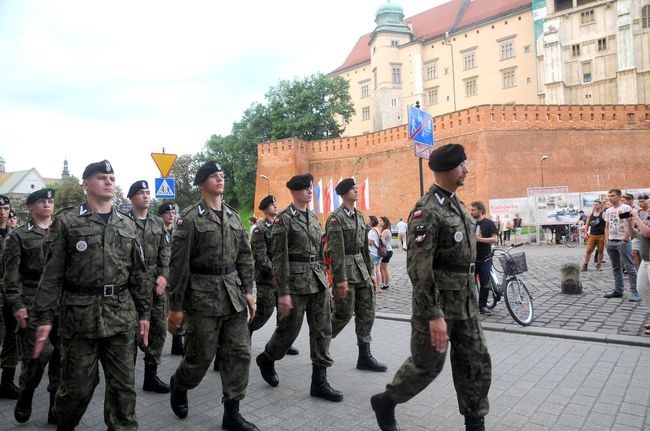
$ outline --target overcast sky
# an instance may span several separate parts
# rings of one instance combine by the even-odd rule
[[[64,156],[68,159],[71,173],[79,178],[88,163],[108,158],[114,166],[119,185],[125,188],[138,179],[152,180],[159,175],[149,154],[164,149],[170,154],[197,153],[212,134],[227,134],[246,108],[254,102],[263,102],[266,91],[283,79],[301,78],[317,72],[326,73],[341,65],[360,36],[373,30],[375,13],[384,0],[270,1],[96,1],[0,0],[0,156],[5,158],[7,172],[35,167],[43,177],[60,177]],[[431,8],[445,0],[401,0],[406,17]]]

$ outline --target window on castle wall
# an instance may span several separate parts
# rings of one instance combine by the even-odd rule
[[[582,63],[582,69],[583,83],[588,83],[592,82],[592,63],[590,62],[586,62]]]
[[[463,62],[464,70],[466,70],[471,69],[476,67],[476,56],[474,52],[470,52],[472,53],[465,54],[463,57]]]
[[[361,98],[364,98],[369,97],[369,87],[367,83],[365,83],[361,85]]]
[[[398,66],[393,66],[392,69],[392,82],[396,84],[402,83],[401,82],[401,68]]]
[[[500,46],[500,59],[503,60],[512,58],[515,56],[514,51],[513,41],[511,39],[510,41],[506,41],[501,43]]]
[[[642,8],[641,16],[641,20],[642,28],[650,28],[650,5],[647,5]]]
[[[607,50],[607,39],[605,38],[601,38],[597,40],[598,51],[603,51]]]
[[[502,72],[502,86],[504,89],[511,88],[516,86],[516,80],[515,71],[516,70],[512,69],[511,70],[507,70]]]
[[[595,21],[594,11],[595,10],[591,9],[590,10],[586,10],[581,12],[580,15],[581,23],[582,25],[594,23]]]
[[[363,107],[362,110],[362,119],[363,121],[370,120],[370,107]]]
[[[578,44],[573,44],[575,45],[571,45],[572,57],[579,57],[580,55],[580,45]]]
[[[473,78],[465,81],[465,93],[467,97],[476,96],[478,93],[477,83],[477,79]]]
[[[437,62],[426,66],[425,73],[426,71],[426,80],[430,80],[434,79],[438,77],[437,64]]]
[[[428,105],[433,105],[438,104],[438,88],[434,88],[436,89],[429,90],[427,93],[427,99]]]

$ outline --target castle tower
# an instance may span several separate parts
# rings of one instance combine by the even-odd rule
[[[65,160],[64,158],[63,169],[61,175],[61,179],[65,180],[70,178],[70,174],[69,171],[67,157]]]

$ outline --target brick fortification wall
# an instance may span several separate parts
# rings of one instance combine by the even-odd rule
[[[465,186],[458,193],[466,203],[478,199],[487,203],[488,199],[526,197],[528,187],[541,186],[540,157],[545,154],[550,157],[544,162],[544,186],[568,185],[570,192],[598,191],[613,188],[636,188],[650,186],[648,155],[650,147],[650,105],[599,105],[595,106],[531,105],[484,105],[434,118],[436,145],[459,143],[465,146],[471,165],[471,171]],[[407,135],[408,128],[404,125],[365,135],[336,139],[307,142],[294,138],[258,144],[258,174],[255,198],[256,205],[269,192],[277,197],[280,209],[286,207],[291,199],[285,183],[294,174],[310,171],[316,180],[333,178],[334,186],[340,177],[354,176],[360,181],[370,179],[370,209],[365,214],[386,215],[395,223],[400,217],[406,217],[419,197],[419,164]],[[425,191],[433,182],[434,178],[424,160]],[[319,214],[322,223],[326,215]],[[263,173],[269,180],[260,178]]]

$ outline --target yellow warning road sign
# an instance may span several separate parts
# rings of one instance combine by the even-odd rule
[[[151,153],[151,155],[158,168],[160,172],[162,177],[167,177],[169,174],[177,158],[177,154],[157,153]]]

